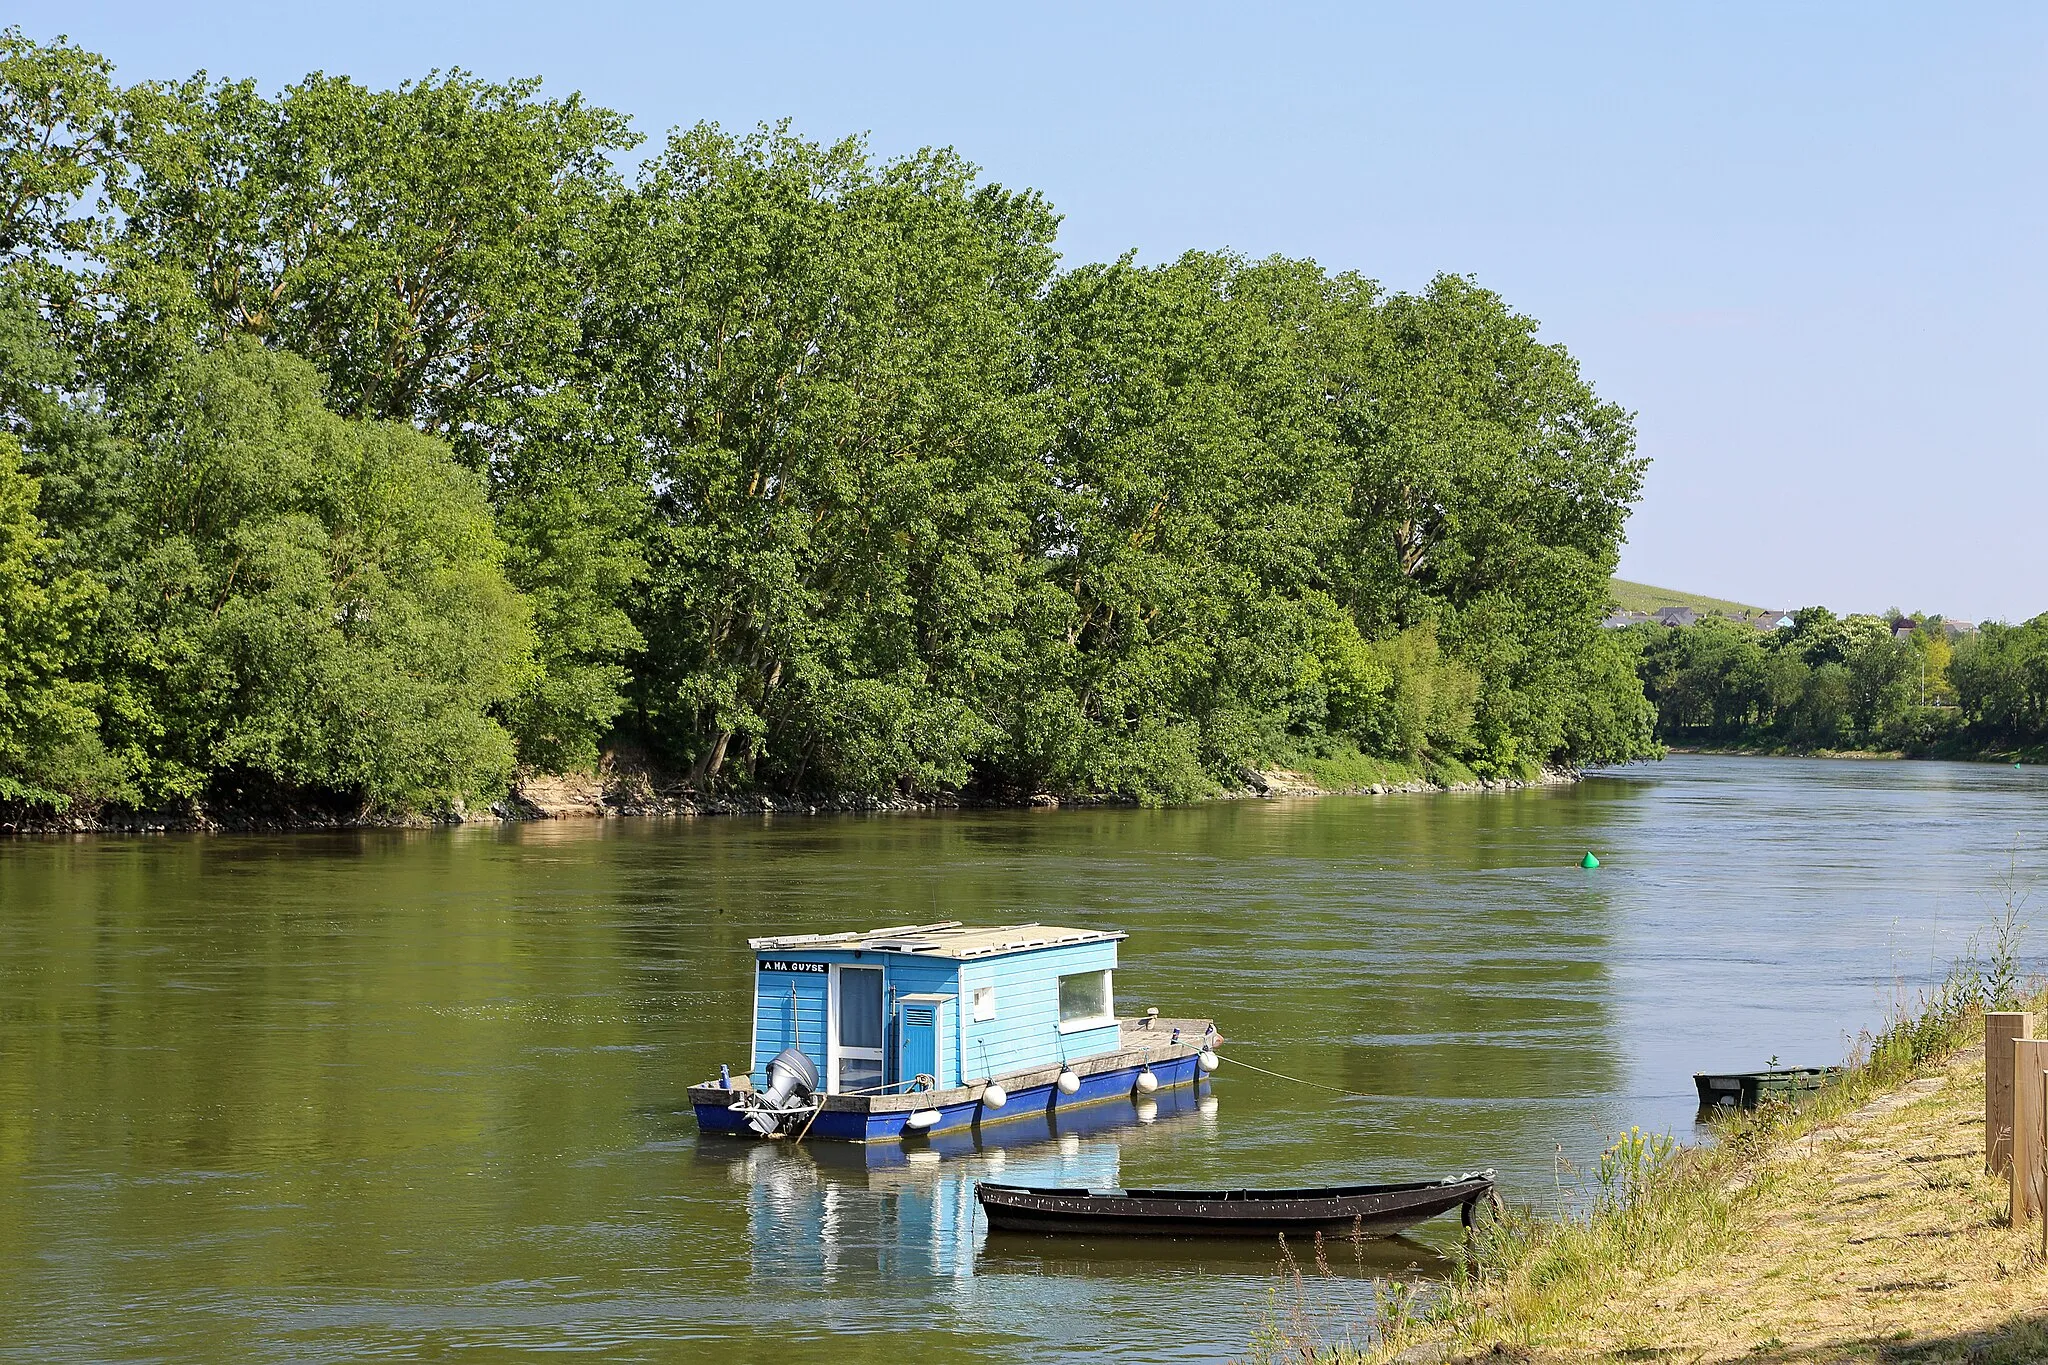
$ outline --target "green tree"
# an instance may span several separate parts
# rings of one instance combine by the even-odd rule
[[[1961,707],[1980,743],[2038,745],[2048,740],[2048,613],[2017,626],[1987,622],[1975,637],[1964,640],[1955,651],[1949,672]]]
[[[1647,679],[1665,737],[1684,736],[1715,741],[1730,741],[1745,737],[1746,730],[1769,727],[1780,704],[1763,638],[1747,625],[1709,616],[1687,628],[1648,627],[1644,658],[1652,670]]]
[[[0,433],[0,802],[44,805],[62,810],[78,797],[92,802],[121,794],[119,779],[98,740],[94,689],[71,675],[80,633],[89,627],[96,602],[95,584],[85,575],[53,569],[53,542],[46,538],[34,513],[38,492],[36,483],[21,472],[16,438]]]
[[[1859,734],[1865,738],[1902,734],[1918,704],[1918,658],[1904,641],[1894,641],[1888,631],[1882,638],[1865,638],[1848,661],[1853,686],[1851,717]]]
[[[1948,669],[1953,657],[1953,648],[1948,632],[1939,616],[1929,616],[1921,619],[1908,640],[1916,655],[1916,683],[1923,705],[1940,705],[1954,701],[1954,694],[1948,679]]]
[[[1498,296],[1458,277],[1443,276],[1421,295],[1396,295],[1376,303],[1365,289],[1348,289],[1339,300],[1344,312],[1374,309],[1377,325],[1352,324],[1332,391],[1350,466],[1351,516],[1337,590],[1370,629],[1398,628],[1441,613],[1439,628],[1450,651],[1477,669],[1481,683],[1473,764],[1483,772],[1510,773],[1550,760],[1581,760],[1565,743],[1565,719],[1584,680],[1578,660],[1599,658],[1598,627],[1628,510],[1638,495],[1645,461],[1635,453],[1629,414],[1598,399],[1564,349],[1536,341],[1534,321],[1511,311]],[[1627,733],[1593,746],[1608,753],[1630,750],[1638,741]]]
[[[573,97],[541,99],[537,80],[490,84],[456,70],[379,92],[340,77],[314,75],[267,100],[250,81],[157,83],[128,92],[130,176],[119,186],[120,233],[106,245],[120,306],[102,366],[117,387],[148,387],[193,337],[204,347],[244,335],[309,358],[326,374],[328,401],[346,415],[411,422],[443,438],[488,479],[511,550],[506,565],[534,604],[541,664],[505,711],[533,762],[586,765],[622,704],[626,657],[640,642],[625,612],[646,492],[632,434],[607,426],[588,401],[593,360],[585,331],[601,232],[620,188],[608,158],[636,142],[623,116]]]
[[[1827,661],[1812,669],[1794,711],[1792,733],[1800,743],[1817,747],[1844,747],[1853,742],[1855,736],[1852,710],[1855,694],[1855,683],[1848,667],[1841,662]]]
[[[1311,266],[1277,261],[1248,266],[1229,257],[1194,255],[1153,271],[1124,263],[1075,271],[1056,282],[1039,317],[1039,386],[1056,426],[1047,462],[1050,480],[1034,552],[1060,591],[1031,640],[1032,705],[1010,725],[1010,751],[1028,770],[1057,754],[1051,780],[1159,799],[1187,799],[1273,751],[1300,683],[1300,665],[1332,647],[1328,611],[1318,603],[1319,553],[1341,522],[1343,487],[1292,325],[1313,326],[1322,282]]]
[[[1657,710],[1645,694],[1639,674],[1640,637],[1628,631],[1603,630],[1576,662],[1577,684],[1569,691],[1564,718],[1565,752],[1576,762],[1587,766],[1620,763],[1664,754],[1656,738]]]
[[[135,509],[136,541],[109,574],[112,590],[105,624],[121,648],[108,662],[109,727],[150,801],[206,798],[253,778],[285,789],[349,793],[371,808],[413,810],[496,794],[512,769],[512,739],[488,714],[523,684],[533,648],[527,606],[507,581],[482,484],[440,442],[404,424],[340,418],[322,404],[319,377],[304,360],[233,340],[219,353],[195,357],[179,368],[166,411],[138,415],[128,482]]]
[[[98,732],[130,800],[210,800],[252,782],[395,808],[470,799],[496,788],[513,759],[554,768],[593,763],[601,740],[640,740],[709,785],[876,794],[969,786],[1009,796],[1047,786],[1158,801],[1189,799],[1294,752],[1352,749],[1444,772],[1505,774],[1654,753],[1631,638],[1598,631],[1607,580],[1642,473],[1630,422],[1496,295],[1453,276],[1409,296],[1306,262],[1198,252],[1152,270],[1128,260],[1055,274],[1055,215],[1039,196],[991,184],[949,151],[877,163],[854,141],[818,145],[777,127],[736,139],[709,125],[676,133],[629,187],[610,162],[636,141],[618,113],[453,71],[383,91],[316,74],[268,98],[251,82],[192,80],[118,89],[100,57],[0,34],[1,238],[0,414],[20,440],[18,561],[73,595],[20,664],[99,717]],[[1750,723],[1800,690],[1749,656],[1710,680],[1709,724]]]
[[[1370,749],[1429,769],[1470,754],[1481,681],[1474,670],[1442,654],[1433,625],[1425,621],[1379,643],[1376,650],[1391,675],[1391,703],[1380,716],[1380,731],[1367,742]]]
[[[1030,400],[1025,316],[1051,271],[1054,217],[1038,197],[975,183],[973,168],[946,152],[875,165],[856,142],[816,145],[776,128],[737,138],[705,125],[674,135],[626,206],[625,248],[604,275],[605,409],[641,435],[653,464],[654,516],[638,622],[648,642],[634,683],[638,725],[658,747],[689,765],[695,783],[744,782],[867,792],[960,785],[991,734],[983,699],[1006,686],[1018,651],[1016,612],[1041,570],[1018,552],[1031,535],[1025,498],[1042,424]]]
[[[44,46],[25,38],[18,26],[0,29],[0,255],[12,263],[85,248],[91,219],[74,216],[75,207],[103,177],[118,176],[122,163],[116,150],[118,99],[107,60],[60,39]]]

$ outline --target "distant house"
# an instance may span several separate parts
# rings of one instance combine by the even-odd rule
[[[1650,619],[1646,613],[1629,610],[1616,610],[1602,620],[1602,627],[1606,629],[1621,629],[1641,623]]]
[[[1968,635],[1978,634],[1978,627],[1976,623],[1959,620],[1943,619],[1942,624],[1944,632],[1952,639]]]
[[[1893,624],[1892,634],[1895,641],[1903,640],[1911,636],[1918,627],[1918,623],[1911,618],[1901,618]]]
[[[1793,629],[1797,622],[1788,614],[1778,616],[1772,628],[1777,629]]]
[[[1681,627],[1694,625],[1699,616],[1692,608],[1681,606],[1668,606],[1657,610],[1654,615],[1659,623],[1668,627]]]

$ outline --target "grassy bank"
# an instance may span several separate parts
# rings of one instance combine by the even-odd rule
[[[1383,1297],[1379,1321],[1352,1335],[1370,1345],[1337,1347],[1282,1331],[1261,1345],[1265,1358],[1318,1359],[1368,1365],[1506,1358],[1533,1361],[2048,1361],[2048,1270],[2038,1253],[2039,1227],[2007,1228],[2004,1185],[1982,1169],[1982,999],[2011,998],[2009,960],[1997,983],[1965,972],[1873,1041],[1867,1059],[1841,1084],[1798,1111],[1780,1107],[1731,1119],[1711,1147],[1683,1148],[1636,1132],[1622,1137],[1583,1178],[1573,1207],[1557,1218],[1516,1211],[1482,1225],[1472,1263],[1420,1309],[1404,1296]]]
[[[1303,746],[1276,754],[1274,767],[1301,773],[1326,793],[1340,793],[1381,790],[1457,789],[1481,785],[1484,780],[1469,767],[1450,755],[1429,754],[1410,762],[1366,753],[1348,742],[1327,741],[1311,746]],[[1497,781],[1526,784],[1542,781],[1545,773],[1538,765],[1524,763]]]

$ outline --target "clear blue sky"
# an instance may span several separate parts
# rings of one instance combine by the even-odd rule
[[[648,136],[704,118],[739,127],[787,116],[813,137],[865,131],[881,154],[950,143],[1003,183],[1041,188],[1067,216],[1060,244],[1070,264],[1135,250],[1150,262],[1196,247],[1300,255],[1410,289],[1447,270],[1495,288],[1576,354],[1602,393],[1635,411],[1652,470],[1622,561],[1623,576],[1773,606],[1898,607],[2019,620],[2048,609],[2048,213],[2048,5],[1820,5],[1007,6],[997,15],[890,6],[530,4],[94,4],[15,0],[13,20],[41,39],[62,32],[111,56],[127,81],[207,71],[280,85],[316,68],[382,84],[454,64],[493,78],[529,74],[635,115]]]

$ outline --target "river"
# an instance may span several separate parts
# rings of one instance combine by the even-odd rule
[[[1126,1362],[1240,1357],[1261,1323],[1302,1312],[1327,1337],[1371,1297],[1371,1276],[1429,1276],[1456,1222],[1283,1277],[1272,1248],[1097,1246],[988,1238],[973,1215],[972,1180],[1209,1186],[1399,1179],[1496,1166],[1510,1199],[1546,1205],[1628,1124],[1692,1137],[1694,1070],[1837,1062],[2001,911],[2016,850],[2021,894],[2048,850],[2048,773],[1993,765],[1675,757],[1558,788],[1127,809],[585,823],[313,835],[106,837],[0,843],[0,1360],[507,1358],[586,1351],[621,1360],[1053,1360],[1087,1351]],[[1164,1093],[1155,1112],[1103,1109],[1080,1126],[940,1156],[698,1140],[683,1088],[745,1057],[752,976],[747,936],[940,919],[995,923],[1034,919],[1126,929],[1118,1003],[1219,1020],[1226,1062],[1202,1094]],[[1233,1069],[1231,1057],[1369,1099]]]

